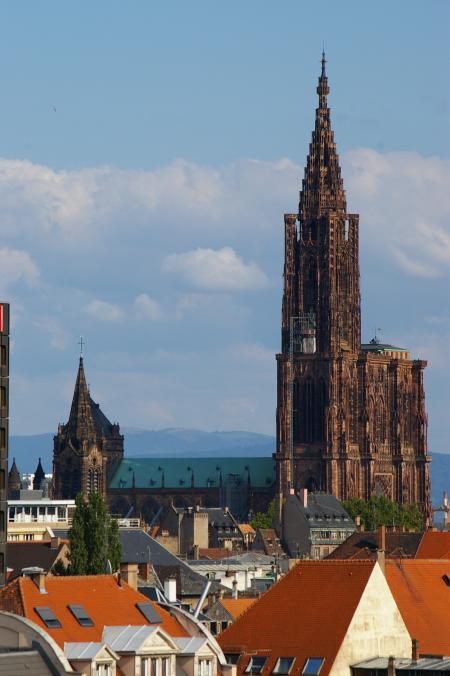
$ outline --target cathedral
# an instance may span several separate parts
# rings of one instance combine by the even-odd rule
[[[359,269],[359,216],[348,212],[327,99],[329,92],[324,53],[317,90],[318,106],[301,189],[298,212],[284,216],[285,252],[282,309],[282,348],[277,357],[277,487],[280,516],[284,499],[289,492],[300,488],[331,493],[341,500],[357,497],[367,500],[374,495],[382,495],[400,503],[418,503],[426,521],[431,515],[427,430],[423,378],[425,360],[411,360],[407,349],[380,343],[376,337],[367,344],[361,344],[360,276]]]
[[[80,358],[68,423],[59,425],[54,439],[52,496],[56,499],[73,499],[82,490],[87,496],[94,490],[100,492],[107,501],[112,515],[140,517],[148,523],[172,504],[178,507],[228,507],[236,518],[247,520],[250,512],[265,511],[275,492],[275,463],[272,457],[189,457],[124,457],[124,438],[117,423],[111,423],[91,396],[86,380],[83,357]],[[14,462],[9,479],[11,492],[20,482],[20,476]],[[39,488],[44,474],[39,462],[34,488]]]

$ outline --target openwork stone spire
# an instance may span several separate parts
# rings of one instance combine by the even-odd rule
[[[316,218],[329,210],[337,210],[345,212],[346,208],[345,196],[334,136],[331,126],[330,111],[328,107],[327,97],[329,93],[328,79],[326,75],[326,65],[325,54],[323,51],[321,65],[321,72],[318,83],[317,92],[319,99],[319,105],[316,110],[315,127],[313,132],[300,196],[299,211],[299,220],[307,221],[312,218]]]
[[[83,362],[83,358],[81,355],[69,419],[66,428],[66,434],[76,446],[80,442],[95,439],[96,434],[91,405],[91,400],[85,376]]]

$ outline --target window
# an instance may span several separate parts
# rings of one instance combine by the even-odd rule
[[[35,611],[48,628],[61,628],[62,625],[52,610],[48,607],[35,607],[34,609]]]
[[[68,607],[77,620],[81,626],[90,627],[94,626],[94,623],[85,610],[83,606],[79,605],[69,605]]]
[[[277,674],[289,674],[293,664],[295,657],[279,657],[272,673]]]
[[[28,533],[24,534],[24,540],[27,541],[33,541],[34,539],[34,534],[31,534]]]
[[[6,345],[1,345],[0,360],[0,366],[4,367],[6,366],[7,358],[7,350]]]
[[[112,667],[111,663],[96,663],[95,668],[95,676],[112,676]]]
[[[225,656],[227,664],[236,665],[239,660],[240,656],[240,653],[225,653]]]
[[[137,603],[136,606],[137,608],[148,621],[152,624],[156,624],[163,622],[161,618],[154,606],[150,603]]]
[[[1,388],[0,386],[0,407],[5,407],[6,405],[7,398],[6,393],[6,387],[2,386]]]
[[[245,670],[245,673],[257,674],[261,673],[268,658],[260,656],[252,656]]]
[[[213,662],[211,659],[199,659],[199,661],[198,676],[212,676],[213,668],[212,670]]]
[[[171,671],[170,666],[170,657],[153,657],[151,658],[141,658],[141,676],[170,676]]]
[[[303,669],[302,674],[306,676],[318,676],[322,667],[324,662],[324,658],[320,657],[311,657],[306,660],[305,665]]]

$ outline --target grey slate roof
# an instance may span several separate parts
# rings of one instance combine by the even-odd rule
[[[126,626],[105,626],[103,632],[103,641],[113,650],[119,652],[135,652],[139,650],[144,642],[157,630],[157,626],[135,626],[130,625]]]
[[[201,594],[206,584],[207,580],[204,576],[192,570],[187,564],[161,545],[144,531],[140,529],[132,529],[120,528],[119,533],[122,549],[122,562],[142,564],[149,562],[153,567],[157,576],[162,583],[166,579],[175,577],[177,581],[177,594],[183,596],[196,596]],[[218,582],[212,581],[210,593],[218,592],[222,587]],[[145,594],[146,587],[141,587],[140,591]]]
[[[8,650],[4,651],[0,651],[0,675],[7,676],[25,674],[28,676],[52,676],[55,672],[48,667],[42,655],[37,650],[17,649],[12,651]]]
[[[66,642],[64,645],[64,654],[68,660],[93,660],[105,644],[101,642]]]
[[[408,658],[394,658],[395,671],[401,671],[405,670],[410,671],[434,671],[438,672],[445,671],[450,671],[450,657],[446,656],[437,656],[433,657],[428,657],[420,658],[415,661]],[[387,670],[388,666],[388,658],[384,657],[376,657],[357,664],[352,666],[359,669],[366,669],[371,671],[378,670]]]
[[[311,546],[310,537],[311,532],[320,529],[327,531],[342,531],[351,534],[356,530],[356,526],[341,504],[332,494],[309,493],[307,497],[307,506],[306,509],[297,495],[290,495],[286,498],[284,524],[284,544],[289,554],[294,557],[309,554]]]

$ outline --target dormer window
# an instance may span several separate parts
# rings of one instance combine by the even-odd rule
[[[285,675],[289,674],[293,665],[295,658],[293,657],[279,657],[276,663],[272,673],[274,674]]]
[[[305,665],[302,672],[302,676],[318,676],[320,672],[324,662],[324,657],[309,657],[306,661]]]
[[[162,657],[155,657],[141,658],[141,676],[170,676],[171,672],[170,666],[171,658],[166,656]]]
[[[267,658],[262,656],[256,656],[251,657],[247,666],[244,673],[249,674],[260,674],[264,668]]]

